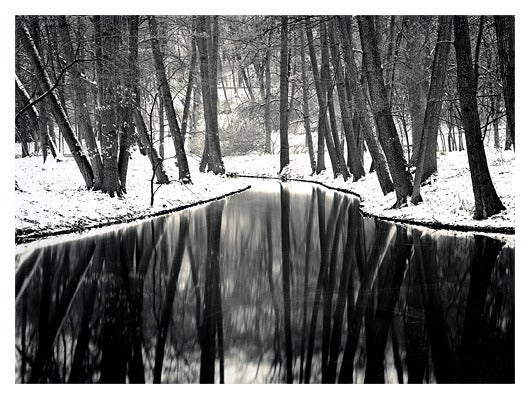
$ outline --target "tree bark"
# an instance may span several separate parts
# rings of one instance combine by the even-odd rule
[[[118,115],[119,100],[118,96],[119,86],[119,71],[118,66],[121,37],[120,26],[121,22],[119,16],[100,16],[102,53],[102,73],[97,83],[102,86],[102,130],[101,134],[102,138],[101,145],[102,149],[103,175],[102,190],[113,198],[115,194],[121,197],[123,193],[118,172],[118,153],[119,127],[120,123]]]
[[[320,31],[322,66],[321,64],[322,87],[323,93],[327,91],[326,100],[326,106],[328,112],[331,136],[332,141],[328,139],[327,144],[329,148],[331,142],[335,151],[338,164],[339,171],[343,176],[344,180],[348,179],[350,175],[345,162],[338,134],[334,105],[333,93],[334,85],[332,81],[329,64],[330,60],[328,37],[326,23],[323,17],[320,23]]]
[[[195,38],[192,38],[191,43],[191,53],[190,68],[188,74],[188,78],[185,97],[183,110],[182,125],[182,134],[185,138],[187,131],[190,107],[193,88],[194,87],[195,73],[197,61],[197,49],[195,41]]]
[[[380,141],[387,160],[389,168],[394,184],[397,200],[395,206],[399,207],[406,204],[407,198],[412,192],[411,178],[406,168],[406,163],[402,148],[392,116],[384,83],[383,78],[380,59],[374,30],[373,17],[367,16],[357,16],[363,52],[363,60],[366,65],[367,79]]]
[[[337,156],[331,136],[329,122],[327,118],[327,104],[325,86],[318,68],[318,65],[313,42],[313,35],[309,20],[306,20],[306,33],[312,69],[315,85],[315,89],[317,96],[319,106],[318,125],[317,159],[316,174],[318,174],[324,170],[325,170],[324,153],[324,141],[328,149],[328,154],[331,160],[333,173],[335,177],[340,173]]]
[[[289,111],[288,106],[289,63],[288,56],[288,32],[287,28],[288,18],[282,15],[281,20],[280,49],[280,167],[279,174],[283,172],[284,168],[288,166],[289,162],[288,126]]]
[[[503,90],[506,112],[507,130],[511,136],[511,141],[515,147],[515,50],[514,46],[515,42],[515,16],[494,16],[497,39],[499,63],[503,80]]]
[[[191,183],[191,178],[186,154],[184,150],[184,143],[178,123],[176,113],[173,104],[169,85],[162,57],[158,36],[157,22],[155,16],[149,16],[149,26],[151,38],[151,45],[155,66],[158,84],[161,90],[165,110],[170,132],[173,140],[177,162],[179,169],[179,180],[185,184]]]
[[[498,197],[492,182],[481,137],[480,122],[476,98],[477,88],[477,81],[471,58],[471,49],[468,22],[466,16],[455,16],[453,20],[457,66],[457,79],[462,121],[464,127],[471,178],[475,201],[474,219],[483,219],[499,212],[505,208]]]
[[[196,29],[199,34],[196,38],[197,46],[198,50],[204,113],[206,131],[205,136],[203,159],[201,162],[201,172],[205,162],[208,166],[208,170],[212,171],[216,174],[224,174],[225,171],[221,156],[220,146],[218,132],[217,109],[217,69],[218,47],[218,22],[217,17],[198,16],[196,22]]]
[[[334,67],[336,78],[336,84],[342,123],[348,151],[348,165],[353,176],[353,182],[364,176],[364,170],[359,158],[355,156],[359,153],[357,148],[357,144],[354,137],[353,120],[353,112],[347,97],[344,72],[340,57],[338,42],[335,32],[338,28],[336,18],[330,24],[328,31],[331,53],[333,60]]]
[[[271,72],[270,68],[271,60],[271,53],[270,48],[271,44],[272,30],[268,36],[268,44],[266,52],[265,66],[264,70],[265,78],[265,104],[264,108],[265,128],[265,153],[272,153],[271,136],[272,132],[271,115]]]
[[[129,23],[130,29],[129,60],[131,71],[131,86],[133,93],[134,106],[133,113],[133,119],[139,138],[141,144],[145,148],[153,170],[155,172],[158,184],[168,184],[169,180],[163,164],[163,160],[159,155],[153,145],[153,139],[148,137],[147,129],[140,110],[140,94],[138,88],[139,73],[138,68],[138,16],[129,16]]]
[[[341,33],[341,44],[349,77],[350,86],[353,92],[353,104],[355,107],[360,129],[363,133],[369,151],[371,155],[380,186],[384,195],[388,194],[389,192],[393,191],[393,185],[382,149],[373,129],[369,116],[366,96],[359,82],[359,75],[353,52],[353,47],[352,38],[350,33],[351,25],[351,17],[338,17]],[[362,146],[362,142],[358,144]]]
[[[303,110],[303,114],[304,128],[306,136],[306,143],[309,155],[312,174],[314,174],[316,170],[316,166],[310,122],[309,111],[309,100],[307,76],[304,43],[304,34],[303,27],[300,23],[299,29],[300,49],[301,66],[302,84]],[[269,69],[269,93],[270,95],[270,67]],[[268,55],[270,51],[268,50]]]
[[[448,59],[452,29],[452,18],[449,16],[439,16],[437,43],[435,47],[434,59],[433,63],[427,104],[421,137],[421,141],[418,158],[411,202],[416,203],[421,202],[420,185],[424,181],[437,171],[436,152],[436,143],[443,96],[445,83],[447,63]]]
[[[103,165],[100,153],[96,141],[88,108],[88,98],[86,84],[83,80],[84,71],[79,64],[74,64],[71,69],[72,87],[74,91],[75,108],[79,116],[81,136],[85,137],[88,150],[88,154],[94,173],[95,182],[94,183],[94,189],[100,189],[103,181]],[[73,62],[76,56],[75,55],[67,21],[65,16],[57,16],[57,25],[61,39],[64,42],[62,47],[66,57],[66,62]]]
[[[51,92],[46,98],[50,105],[52,111],[66,141],[72,155],[83,177],[87,189],[92,189],[94,182],[94,177],[92,169],[89,162],[80,145],[75,135],[57,95],[55,92]],[[45,69],[40,55],[37,49],[26,25],[20,18],[17,18],[16,28],[17,34],[21,39],[22,43],[28,54],[34,67],[36,76],[39,81],[39,85],[47,91],[53,87],[49,76]]]

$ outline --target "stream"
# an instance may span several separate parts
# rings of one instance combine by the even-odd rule
[[[515,348],[514,245],[483,234],[463,233],[399,224],[361,216],[357,197],[306,183],[263,182],[240,194],[164,216],[33,243],[16,248],[16,308],[16,383],[443,383],[514,383],[515,374]]]

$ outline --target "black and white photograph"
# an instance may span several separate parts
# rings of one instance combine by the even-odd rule
[[[313,12],[301,4],[286,11],[203,7],[192,13],[174,4],[164,12],[114,8],[38,8],[39,12],[15,11],[7,20],[11,36],[7,93],[10,125],[4,133],[12,175],[4,179],[14,208],[7,211],[6,270],[7,321],[6,380],[14,385],[31,384],[514,384],[524,381],[526,355],[519,345],[527,300],[516,300],[515,247],[529,244],[520,238],[522,185],[528,172],[515,156],[525,158],[525,109],[515,105],[525,41],[520,26],[529,22],[514,10],[490,8],[432,14],[427,8],[358,8],[352,1],[328,12]],[[527,289],[520,273],[526,262],[518,252],[518,292]]]

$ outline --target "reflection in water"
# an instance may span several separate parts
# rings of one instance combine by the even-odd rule
[[[16,256],[16,382],[192,382],[263,383],[502,382],[514,382],[514,249],[493,238],[480,235],[439,232],[360,217],[358,199],[306,184],[275,184],[269,191],[250,191],[204,206],[59,243],[30,247]]]

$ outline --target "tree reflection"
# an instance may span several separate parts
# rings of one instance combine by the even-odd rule
[[[514,249],[496,239],[479,235],[439,232],[360,217],[358,201],[354,197],[308,185],[282,184],[267,192],[252,191],[187,211],[52,244],[32,247],[16,256],[16,382],[203,382],[331,383],[374,382],[514,382]]]

